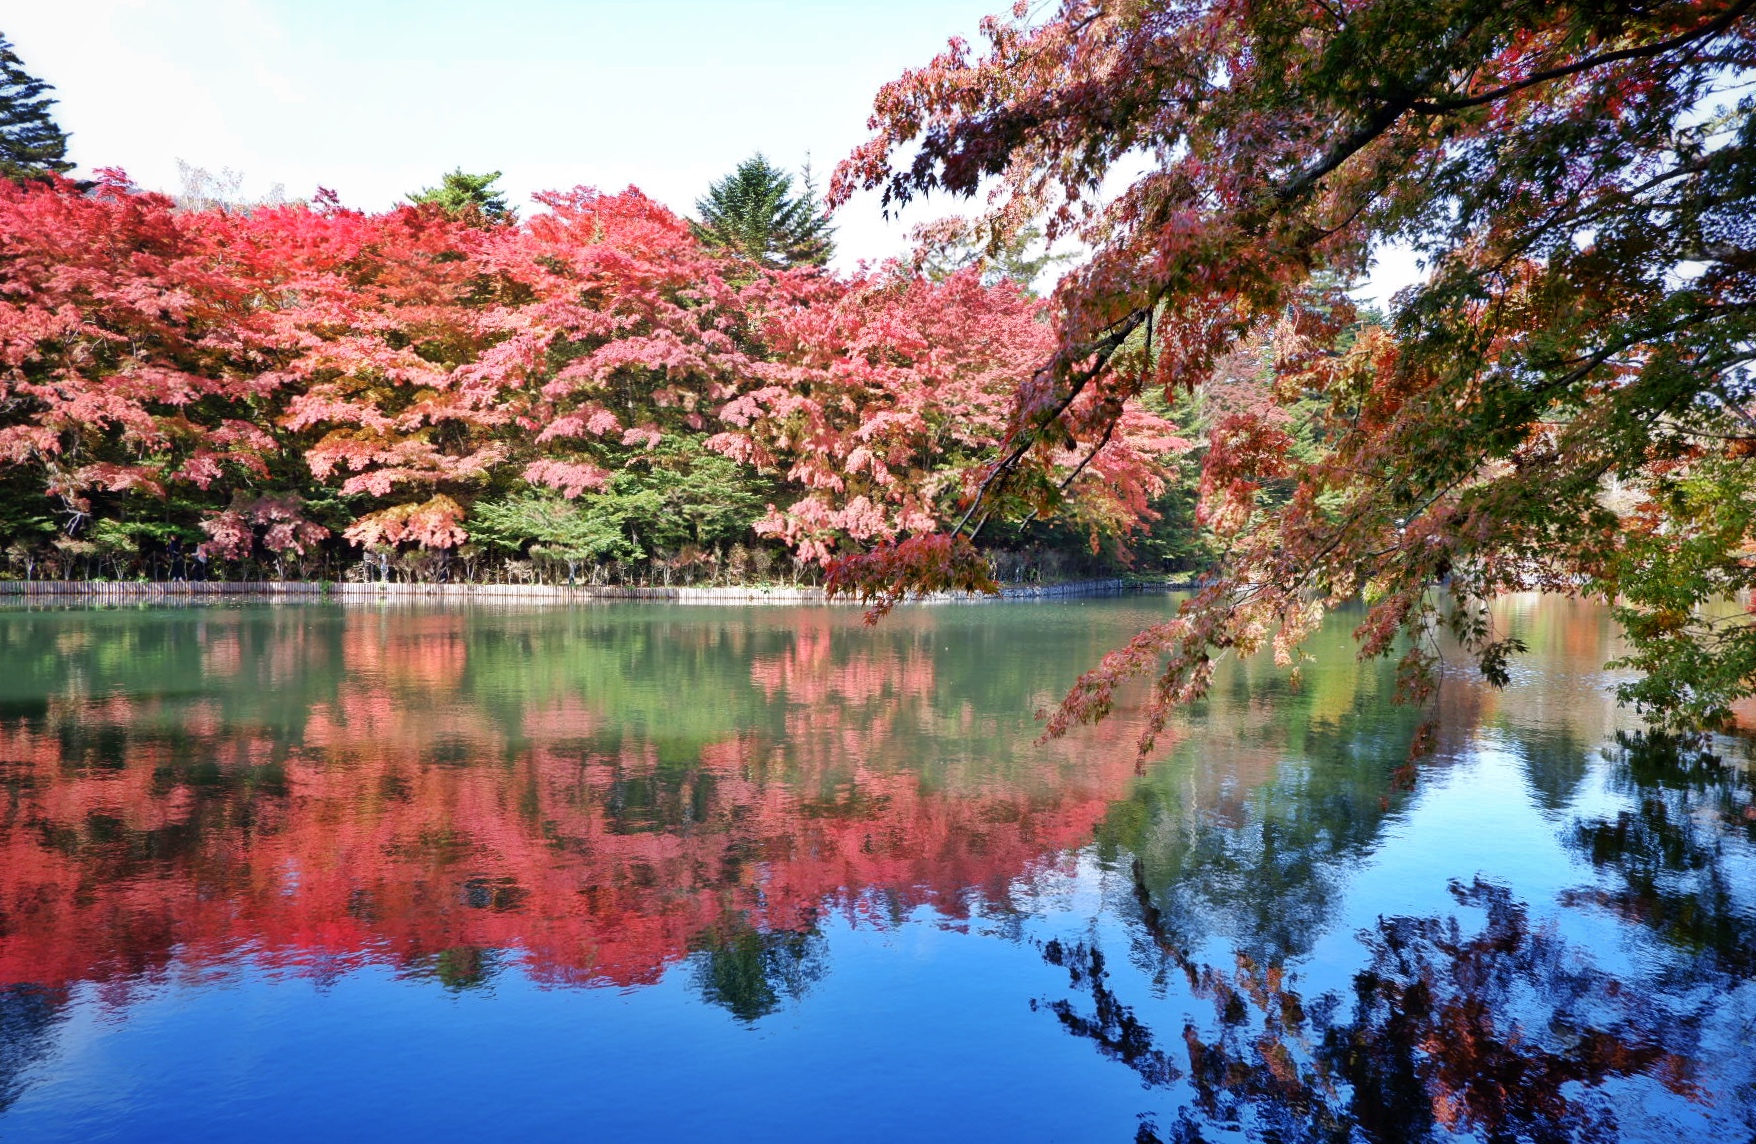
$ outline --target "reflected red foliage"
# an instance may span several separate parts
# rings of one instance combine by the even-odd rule
[[[886,643],[837,638],[848,617],[805,618],[791,637],[744,657],[755,721],[678,750],[577,684],[485,694],[463,613],[384,615],[351,612],[329,636],[294,624],[265,642],[224,616],[205,621],[198,661],[205,676],[257,671],[280,696],[244,715],[223,691],[55,695],[43,711],[0,721],[0,983],[111,982],[123,991],[143,977],[220,971],[246,954],[281,970],[324,976],[372,962],[416,969],[456,946],[521,950],[534,978],[558,984],[649,982],[690,952],[692,939],[732,916],[765,930],[806,929],[828,908],[877,924],[921,904],[961,918],[979,901],[1003,904],[1018,884],[1065,862],[1133,777],[1134,750],[1125,728],[1104,728],[1076,745],[1031,746],[1029,725],[995,735],[968,710],[938,711],[934,660],[902,630]],[[335,688],[300,691],[295,683],[333,669],[346,664]],[[71,633],[61,636],[71,654],[87,654]],[[918,760],[941,758],[928,780]],[[716,638],[683,631],[680,644]]]

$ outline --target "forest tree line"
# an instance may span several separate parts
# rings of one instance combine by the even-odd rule
[[[389,212],[350,211],[325,192],[314,202],[236,207],[147,192],[108,170],[90,187],[47,176],[0,184],[0,263],[9,302],[0,312],[7,362],[0,427],[0,524],[9,574],[29,578],[342,578],[678,583],[816,579],[821,566],[855,546],[931,531],[967,497],[973,473],[1009,431],[1014,393],[1053,345],[1042,301],[980,257],[956,269],[899,262],[870,273],[839,276],[821,268],[824,239],[796,260],[728,242],[635,191],[552,193],[528,220],[503,207],[487,178],[458,173]],[[1192,566],[1188,429],[1142,401],[1102,449],[1060,459],[1066,516],[992,530],[983,548],[996,576],[1020,580],[1136,566],[1149,573]]]
[[[970,497],[982,464],[1014,427],[1013,397],[1054,344],[1047,306],[1030,289],[1048,260],[1017,243],[991,250],[954,222],[921,229],[917,254],[852,276],[829,271],[834,234],[807,162],[801,181],[759,154],[707,189],[689,219],[631,189],[614,195],[586,188],[538,196],[539,211],[522,219],[487,173],[452,172],[387,212],[353,211],[324,188],[309,202],[241,200],[238,176],[184,165],[181,193],[148,192],[112,168],[75,182],[47,88],[0,39],[0,142],[8,159],[0,189],[0,334],[6,356],[0,390],[0,575],[20,578],[181,579],[291,578],[602,583],[815,582],[837,557],[873,544],[932,533]],[[1196,566],[1190,433],[1145,401],[1098,450],[1070,451],[1047,471],[1067,515],[991,528],[981,548],[991,576],[1022,581],[1136,568],[1148,574]]]
[[[0,127],[8,189],[0,219],[6,369],[0,431],[5,531],[28,561],[194,559],[241,575],[311,559],[421,577],[500,564],[580,577],[724,576],[762,550],[884,607],[914,590],[975,589],[1054,560],[1205,569],[1198,596],[1081,678],[1050,722],[1050,734],[1105,716],[1125,679],[1154,676],[1149,727],[1207,692],[1217,660],[1270,647],[1288,664],[1328,610],[1362,601],[1361,654],[1400,657],[1406,697],[1430,701],[1444,669],[1432,633],[1447,628],[1487,679],[1504,683],[1522,642],[1490,610],[1504,592],[1556,591],[1606,601],[1630,642],[1623,698],[1672,727],[1726,726],[1756,688],[1756,465],[1756,269],[1749,221],[1756,196],[1756,7],[1751,0],[1672,0],[1628,10],[1453,0],[1065,3],[987,21],[979,49],[962,41],[877,92],[869,139],[836,166],[823,199],[833,209],[868,191],[892,211],[931,194],[986,202],[979,217],[924,228],[915,255],[853,276],[826,271],[823,215],[764,161],[716,187],[689,221],[633,192],[552,194],[524,221],[464,171],[397,210],[368,216],[321,192],[310,205],[182,209],[113,172],[73,185],[38,83],[5,52]],[[1358,311],[1349,292],[1397,247],[1422,267],[1380,320]],[[1084,249],[1044,303],[1031,296],[1038,236]],[[744,224],[762,213],[801,228],[778,239]]]
[[[1034,231],[993,244],[956,219],[918,229],[914,254],[850,275],[828,270],[834,231],[807,162],[800,179],[758,154],[712,185],[687,218],[631,189],[612,195],[586,188],[543,195],[528,219],[508,204],[494,174],[453,171],[386,212],[352,210],[324,188],[310,202],[241,199],[238,176],[184,165],[181,193],[146,191],[112,168],[75,182],[48,91],[0,39],[0,290],[0,565],[9,578],[192,579],[289,578],[600,583],[815,582],[840,556],[937,532],[971,501],[992,455],[1018,427],[1016,396],[1055,346],[1050,310],[1031,288],[1050,260]],[[979,540],[985,576],[1017,582],[1133,569],[1147,576],[1197,568],[1206,556],[1193,515],[1202,407],[1131,401],[1115,431],[1095,448],[1069,446],[1039,471],[1033,502],[1059,510],[998,518]]]

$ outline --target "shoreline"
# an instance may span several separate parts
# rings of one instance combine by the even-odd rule
[[[165,582],[126,581],[0,581],[0,605],[25,603],[68,604],[179,603],[230,599],[295,602],[631,602],[709,605],[774,604],[809,604],[840,607],[867,607],[853,597],[828,598],[821,587],[667,587],[320,582],[305,581]],[[999,595],[945,592],[907,598],[905,604],[978,604],[996,602],[1106,597],[1184,589],[1187,584],[1132,584],[1120,577],[1054,584],[1003,586]]]

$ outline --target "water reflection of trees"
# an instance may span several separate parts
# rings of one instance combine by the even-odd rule
[[[1567,902],[1608,909],[1624,920],[1648,929],[1683,956],[1691,973],[1703,962],[1726,974],[1746,978],[1756,974],[1756,779],[1747,765],[1733,763],[1702,745],[1661,736],[1621,735],[1611,755],[1610,784],[1627,802],[1614,816],[1578,822],[1571,843],[1599,871],[1601,883],[1569,892]]]
[[[1699,1013],[1684,1011],[1593,966],[1583,953],[1531,919],[1506,888],[1479,881],[1452,887],[1457,904],[1486,915],[1473,933],[1456,917],[1390,917],[1362,936],[1366,965],[1355,977],[1351,996],[1301,996],[1283,970],[1240,953],[1231,970],[1197,964],[1160,928],[1143,885],[1144,923],[1168,972],[1184,979],[1192,996],[1210,1003],[1212,1017],[1187,1019],[1173,1053],[1117,995],[1098,947],[1049,942],[1044,960],[1068,969],[1071,988],[1090,997],[1089,1011],[1068,999],[1048,1004],[1071,1033],[1091,1039],[1102,1053],[1134,1068],[1148,1085],[1175,1091],[1179,1110],[1169,1123],[1145,1122],[1139,1140],[1197,1142],[1216,1132],[1290,1144],[1438,1141],[1461,1134],[1493,1141],[1616,1140],[1617,1112],[1633,1093],[1665,1092],[1682,1102],[1700,1099],[1691,1071],[1700,1033]]]
[[[51,1033],[65,1010],[66,997],[63,992],[29,984],[0,986],[0,1114],[12,1105],[24,1090],[26,1070],[48,1056],[51,1045]]]
[[[1212,938],[1223,939],[1261,960],[1276,962],[1304,953],[1327,925],[1350,868],[1366,856],[1409,795],[1403,771],[1420,713],[1391,704],[1395,673],[1387,664],[1356,668],[1346,647],[1346,625],[1333,625],[1316,637],[1320,658],[1297,685],[1263,661],[1229,665],[1211,699],[1192,713],[1181,742],[1164,765],[1154,768],[1108,816],[1098,832],[1099,853],[1113,862],[1132,857],[1161,925],[1180,948],[1193,948]],[[1466,720],[1473,711],[1452,712]]]
[[[1421,714],[1389,706],[1389,670],[1355,669],[1339,622],[1297,684],[1262,663],[1238,664],[1161,763],[1135,777],[1132,729],[1117,723],[1041,748],[1027,714],[1108,638],[1051,626],[993,627],[912,612],[871,633],[851,617],[816,610],[768,617],[310,611],[213,612],[150,623],[100,612],[0,629],[0,999],[0,1102],[45,1041],[70,986],[94,980],[121,1001],[133,982],[249,958],[318,978],[375,962],[455,990],[487,988],[511,964],[546,984],[647,983],[678,964],[700,996],[751,1022],[806,994],[827,967],[823,922],[837,910],[863,924],[892,925],[916,907],[1017,917],[1019,890],[1096,835],[1099,858],[1135,875],[1141,956],[1214,1005],[1168,1044],[1122,995],[1096,947],[1064,940],[1044,947],[1081,995],[1048,1003],[1057,1021],[1145,1079],[1186,1094],[1190,1120],[1166,1135],[1257,1124],[1287,1140],[1420,1138],[1458,1124],[1533,1138],[1603,1126],[1600,1093],[1630,1082],[1686,1093],[1691,1039],[1720,1029],[1651,1008],[1634,987],[1591,969],[1495,886],[1459,891],[1489,924],[1464,933],[1445,918],[1397,919],[1368,936],[1368,972],[1350,998],[1301,998],[1282,970],[1332,924],[1345,879],[1407,805],[1407,746]],[[1743,979],[1755,963],[1756,811],[1748,771],[1719,759],[1630,740],[1605,772],[1628,809],[1568,829],[1600,876],[1566,901],[1628,920],[1675,952],[1673,995]],[[1447,682],[1435,770],[1470,754],[1483,724],[1521,764],[1536,802],[1557,820],[1578,798],[1608,705],[1602,687],[1566,676],[1556,703]],[[1224,973],[1193,964],[1187,952],[1219,941],[1244,954]],[[1594,642],[1577,655],[1595,669],[1606,653]]]
[[[815,928],[826,907],[874,924],[926,903],[953,917],[1007,897],[1076,848],[1134,775],[1129,729],[1120,726],[1047,748],[1032,747],[1031,698],[1064,682],[1064,656],[1033,655],[984,676],[978,698],[945,672],[978,672],[988,637],[951,640],[926,616],[871,634],[851,615],[808,610],[763,623],[729,613],[686,624],[660,613],[502,615],[245,610],[141,618],[89,612],[0,623],[0,651],[16,669],[0,683],[0,984],[127,983],[164,974],[176,963],[221,967],[245,955],[289,971],[325,976],[377,961],[457,989],[480,987],[513,958],[542,982],[643,984],[687,958],[706,996],[749,1018],[802,989],[822,955]]]
[[[728,919],[698,935],[692,960],[692,982],[704,1000],[722,1007],[744,1022],[754,1022],[778,1009],[786,1002],[801,999],[809,987],[824,976],[828,962],[826,942],[816,929],[764,931],[741,917]]]
[[[1141,860],[1142,877],[1163,925],[1183,949],[1222,940],[1262,962],[1277,964],[1304,954],[1329,924],[1350,872],[1368,857],[1421,782],[1461,760],[1478,758],[1486,740],[1515,756],[1535,804],[1557,820],[1582,790],[1597,750],[1620,718],[1600,665],[1615,654],[1613,626],[1601,607],[1531,596],[1502,600],[1497,621],[1531,645],[1515,666],[1519,679],[1507,690],[1488,689],[1470,669],[1448,673],[1431,710],[1419,711],[1393,705],[1394,672],[1387,663],[1354,664],[1347,617],[1336,616],[1310,643],[1316,656],[1295,681],[1264,658],[1224,665],[1209,700],[1188,713],[1178,745],[1107,815],[1097,834],[1101,855],[1112,861]],[[1435,754],[1411,768],[1408,753],[1418,723],[1431,716],[1438,727]]]
[[[1133,872],[1139,933],[1130,954],[1162,988],[1181,977],[1212,1014],[1184,1024],[1180,1046],[1158,1029],[1123,996],[1093,944],[1049,942],[1044,959],[1067,968],[1079,997],[1047,1002],[1064,1028],[1175,1096],[1179,1119],[1143,1130],[1141,1139],[1197,1140],[1242,1135],[1271,1141],[1620,1139],[1616,1118],[1669,1107],[1672,1124],[1706,1125],[1740,1139],[1755,1127],[1756,1085],[1738,1047],[1749,1039],[1756,936],[1756,786],[1750,767],[1685,744],[1622,734],[1604,766],[1594,760],[1618,719],[1598,665],[1609,653],[1604,625],[1568,610],[1523,616],[1536,653],[1521,665],[1522,687],[1494,693],[1468,677],[1448,679],[1440,695],[1440,748],[1421,773],[1495,750],[1517,762],[1532,800],[1600,879],[1561,895],[1561,906],[1606,911],[1624,922],[1633,969],[1611,974],[1527,913],[1506,888],[1481,882],[1454,890],[1459,904],[1487,916],[1479,931],[1448,916],[1390,918],[1362,937],[1365,965],[1350,994],[1301,997],[1284,968],[1328,929],[1348,871],[1369,853],[1406,800],[1404,751],[1412,726],[1382,708],[1384,676],[1308,677],[1302,692],[1273,677],[1235,678],[1197,718],[1185,745],[1108,814],[1098,833],[1103,856]],[[1601,778],[1622,809],[1569,823],[1566,816]],[[1218,943],[1237,951],[1236,969],[1218,970],[1192,961],[1189,951]]]

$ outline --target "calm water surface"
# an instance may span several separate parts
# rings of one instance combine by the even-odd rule
[[[1390,705],[1391,668],[1351,661],[1348,616],[1333,617],[1299,680],[1265,662],[1230,666],[1209,701],[1137,764],[1133,712],[1043,746],[1033,716],[1099,655],[1171,605],[1149,600],[902,610],[872,630],[852,611],[821,609],[264,607],[0,612],[0,1138],[7,1141],[407,1139],[1091,1140],[1749,1139],[1756,1128],[1756,809],[1744,747],[1723,741],[1710,756],[1624,738],[1602,663],[1615,652],[1603,613],[1554,601],[1508,600],[1502,618],[1534,648],[1503,693],[1454,670],[1440,692],[1437,754],[1407,765],[1420,714]]]

